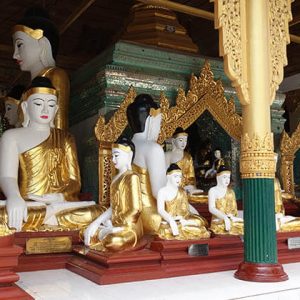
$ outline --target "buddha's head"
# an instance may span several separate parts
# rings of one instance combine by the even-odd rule
[[[171,164],[167,170],[166,174],[167,176],[167,180],[168,184],[169,184],[174,187],[178,188],[180,186],[182,179],[182,171],[178,165],[173,163],[174,164]]]
[[[7,120],[10,126],[16,127],[16,126],[18,122],[18,110],[20,102],[21,96],[25,89],[25,87],[21,85],[15,85],[11,90],[4,98],[5,110],[5,114],[4,116]]]
[[[125,137],[120,137],[112,146],[112,161],[116,169],[121,170],[131,170],[131,166],[135,151],[135,147],[132,141]]]
[[[129,105],[127,109],[127,117],[129,125],[134,134],[142,132],[145,133],[145,137],[147,140],[156,141],[158,138],[160,132],[160,128],[162,117],[159,106],[156,104],[151,96],[147,94],[140,94],[135,98],[134,102]]]
[[[214,152],[214,155],[216,159],[221,159],[221,150],[220,149],[216,149]]]
[[[23,127],[27,127],[36,124],[45,125],[49,124],[49,127],[54,127],[54,120],[56,113],[58,109],[57,100],[57,91],[52,85],[51,81],[45,77],[36,77],[32,82],[28,89],[26,89],[22,96],[22,101],[21,106],[24,117]]]
[[[172,141],[173,147],[179,150],[184,150],[186,147],[188,139],[188,133],[187,133],[182,129],[184,128],[178,127],[175,131],[172,137]]]
[[[222,165],[218,168],[216,176],[217,184],[217,185],[224,188],[227,188],[230,183],[230,181],[231,171],[227,168],[224,166]]]
[[[55,66],[55,59],[57,54],[59,41],[59,35],[57,30],[53,23],[51,22],[47,13],[43,9],[35,7],[28,10],[25,15],[12,29],[14,50],[13,58],[17,61],[22,71],[31,71],[36,64],[41,64],[45,67],[50,67]]]

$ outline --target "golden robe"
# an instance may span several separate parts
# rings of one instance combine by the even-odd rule
[[[161,221],[161,217],[157,211],[157,203],[155,198],[153,197],[152,193],[150,180],[148,171],[147,170],[136,165],[132,166],[134,172],[138,174],[140,179],[142,200],[142,211],[141,216],[143,224],[144,234],[157,234]]]
[[[77,201],[81,185],[79,168],[77,158],[75,142],[73,138],[68,132],[58,129],[53,129],[52,127],[49,137],[39,145],[19,155],[20,164],[19,171],[19,182],[20,192],[23,199],[27,199],[27,195],[30,193],[40,195],[51,193],[63,193],[66,201]]]
[[[231,219],[231,227],[230,231],[226,231],[224,221],[213,215],[212,216],[210,230],[216,234],[222,234],[239,235],[243,235],[244,227],[244,223],[242,222],[233,222]],[[238,214],[237,209],[237,205],[234,191],[230,188],[227,188],[227,189],[226,193],[224,197],[216,200],[215,204],[216,208],[225,214],[228,215],[230,214],[236,217],[237,217]]]
[[[192,185],[194,186],[196,185],[194,168],[193,161],[192,157],[191,156],[188,152],[184,152],[183,158],[179,161],[176,163],[180,168],[182,171],[182,181],[181,186],[183,187],[188,185]]]
[[[104,239],[93,245],[90,248],[103,251],[107,250],[114,251],[128,250],[135,247],[143,235],[143,226],[141,217],[142,207],[140,184],[139,176],[131,171],[127,171],[119,177],[116,181],[113,181],[110,187],[110,200],[112,212],[112,225],[115,227],[123,227],[122,231],[115,233],[108,234]]]
[[[275,195],[274,193],[275,203],[275,214],[279,213],[283,214],[284,217],[285,215],[285,210],[282,198],[281,186],[279,181],[277,177],[274,180],[274,189]],[[282,224],[281,224],[279,220],[279,231],[282,232],[287,232],[300,231],[300,219],[299,217],[295,217],[295,219]]]
[[[173,217],[181,216],[188,221],[193,221],[196,225],[190,225],[182,226],[180,221],[176,221],[178,226],[179,235],[173,236],[171,228],[169,224],[164,221],[161,223],[158,234],[160,238],[168,240],[185,240],[206,238],[210,238],[210,232],[206,229],[207,223],[205,219],[200,216],[195,215],[190,213],[189,208],[188,198],[186,192],[180,187],[176,196],[173,200],[165,201],[165,211]]]
[[[38,76],[46,77],[50,79],[53,85],[58,93],[58,104],[59,108],[54,121],[56,129],[57,128],[66,130],[68,127],[68,110],[69,102],[70,88],[70,84],[68,74],[64,70],[57,67],[50,67],[43,70]]]

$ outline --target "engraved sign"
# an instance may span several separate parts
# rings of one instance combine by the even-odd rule
[[[60,237],[48,237],[34,238],[30,238],[26,240],[26,254],[37,254],[50,253],[71,252],[72,250],[72,238],[69,236],[64,236]]]
[[[296,249],[300,248],[300,237],[295,237],[291,238],[288,238],[288,249]]]
[[[192,244],[194,245],[190,245],[188,249],[188,254],[191,256],[208,256],[209,252],[209,248],[208,244]]]

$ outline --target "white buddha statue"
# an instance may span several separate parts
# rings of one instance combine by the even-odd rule
[[[54,128],[53,122],[58,109],[57,100],[57,93],[48,78],[42,77],[36,77],[23,95],[23,101],[21,105],[24,115],[23,127],[7,130],[0,139],[0,186],[6,198],[6,212],[2,208],[0,216],[7,219],[9,227],[14,228],[18,231],[22,230],[38,230],[42,224],[55,225],[72,228],[81,227],[75,215],[61,212],[64,210],[93,205],[94,201],[86,201],[76,202],[80,188],[80,175],[74,139],[68,132]],[[94,212],[88,210],[81,225],[85,225],[98,215],[100,209],[96,208]]]
[[[172,239],[183,240],[207,238],[210,238],[210,233],[206,228],[208,224],[206,220],[200,216],[191,213],[190,211],[188,199],[187,195],[184,189],[180,187],[183,175],[181,170],[177,164],[171,164],[167,171],[167,184],[159,190],[157,199],[158,211],[163,220],[159,229],[158,236],[163,239],[172,240]]]
[[[188,139],[188,134],[179,126],[175,131],[172,137],[172,150],[165,153],[166,164],[167,168],[173,163],[176,163],[182,171],[182,181],[181,186],[190,194],[202,193],[204,191],[196,188],[196,184],[193,160],[191,156],[188,152],[184,151],[186,147]]]
[[[133,103],[128,106],[127,111],[127,116],[129,125],[134,134],[132,140],[135,146],[135,156],[133,162],[133,170],[140,176],[142,196],[142,203],[143,207],[141,216],[145,233],[156,234],[159,228],[161,222],[161,218],[157,211],[157,205],[156,200],[159,189],[166,184],[165,163],[164,151],[157,141],[159,135],[162,116],[159,108],[150,95],[146,94],[140,94],[135,99]]]
[[[214,178],[216,175],[219,168],[224,165],[224,159],[222,158],[221,151],[220,149],[216,149],[214,152],[214,156],[215,158],[214,160],[211,168],[207,170],[205,174],[205,178]]]
[[[217,185],[209,189],[208,200],[209,211],[212,215],[210,230],[216,234],[243,235],[243,227],[244,229],[243,219],[238,217],[237,205],[234,190],[228,187],[230,182],[230,177],[231,173],[225,166],[221,166],[218,170],[216,175]]]
[[[129,250],[135,247],[143,235],[143,226],[141,217],[142,207],[140,183],[139,176],[131,170],[131,165],[135,149],[134,145],[131,141],[124,137],[119,139],[116,143],[112,145],[112,161],[118,173],[113,179],[110,188],[110,207],[104,212],[94,221],[90,224],[84,232],[84,241],[86,246],[89,246],[93,249],[101,251],[114,251]]]
[[[56,128],[64,129],[68,129],[68,111],[70,87],[69,79],[67,73],[62,69],[55,66],[55,59],[58,51],[59,37],[58,31],[54,24],[50,20],[48,14],[41,8],[35,7],[28,10],[25,15],[13,28],[13,40],[14,50],[13,57],[19,65],[21,70],[30,72],[32,81],[37,76],[46,77],[50,79],[58,94],[58,104],[59,108],[54,122]]]

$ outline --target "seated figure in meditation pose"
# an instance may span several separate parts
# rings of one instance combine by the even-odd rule
[[[181,240],[208,238],[210,237],[210,232],[205,228],[208,224],[206,220],[200,216],[191,213],[190,211],[188,199],[186,191],[180,187],[182,179],[182,170],[175,164],[171,164],[167,171],[167,184],[159,190],[157,199],[158,211],[163,219],[160,226],[158,234],[159,238],[170,240],[174,239]]]
[[[116,143],[112,145],[112,161],[119,173],[113,179],[110,188],[110,207],[88,226],[84,233],[84,239],[85,245],[89,246],[93,249],[101,251],[114,251],[129,250],[136,246],[143,235],[143,226],[141,216],[142,206],[140,184],[139,176],[132,171],[131,166],[135,149],[134,145],[131,141],[124,137],[119,139]]]
[[[285,215],[285,210],[283,202],[283,197],[280,182],[279,180],[276,176],[274,179],[274,187],[275,209],[276,230],[282,232],[287,232],[300,231],[300,218],[298,217],[291,216],[287,215]],[[276,152],[274,158],[275,159],[275,163],[277,164],[278,158],[278,156]]]
[[[129,125],[134,134],[132,140],[135,146],[135,155],[132,168],[139,175],[141,184],[142,200],[143,209],[141,215],[145,234],[156,234],[159,228],[161,222],[161,218],[157,211],[157,205],[156,200],[159,189],[165,185],[166,181],[165,170],[166,172],[164,152],[162,147],[157,142],[160,130],[162,115],[159,108],[150,95],[146,94],[140,94],[135,98],[134,102],[129,105],[127,109],[127,116]]]
[[[51,21],[46,11],[40,7],[32,7],[27,10],[23,18],[19,20],[12,30],[12,35],[14,50],[13,57],[16,61],[22,71],[28,71],[31,75],[31,80],[38,76],[46,77],[50,79],[57,92],[58,111],[57,111],[54,123],[56,128],[64,129],[68,129],[68,109],[70,86],[68,75],[63,69],[56,67],[56,63],[55,60],[58,52],[59,40],[59,33],[55,25]]]
[[[196,188],[195,173],[194,171],[193,160],[191,156],[188,152],[184,151],[186,147],[188,138],[188,134],[179,126],[175,131],[172,137],[172,146],[173,146],[172,150],[165,153],[166,164],[168,168],[172,163],[176,163],[182,171],[182,181],[181,186],[190,194],[203,192],[204,191]]]
[[[238,217],[237,205],[234,191],[230,188],[228,186],[230,182],[230,177],[231,173],[225,166],[221,166],[218,170],[216,175],[217,185],[209,189],[208,198],[209,211],[212,215],[210,230],[216,234],[243,235],[243,227],[244,229],[243,219]]]
[[[219,168],[224,165],[224,160],[221,156],[221,151],[220,149],[216,149],[214,152],[214,156],[215,158],[213,162],[212,167],[208,170],[207,170],[205,174],[205,178],[214,178],[216,175]]]
[[[0,217],[8,219],[8,227],[14,227],[17,231],[24,230],[38,230],[42,224],[53,225],[58,225],[63,228],[73,229],[82,226],[88,225],[99,213],[99,208],[95,206],[93,201],[77,201],[81,184],[75,144],[73,137],[66,131],[54,128],[53,122],[58,109],[57,102],[57,93],[48,78],[42,77],[36,77],[23,95],[23,101],[21,105],[24,116],[23,127],[7,130],[3,135],[0,141],[0,186],[6,197],[6,206],[7,216],[2,206]],[[72,214],[72,209],[84,207],[82,211],[78,210]]]

